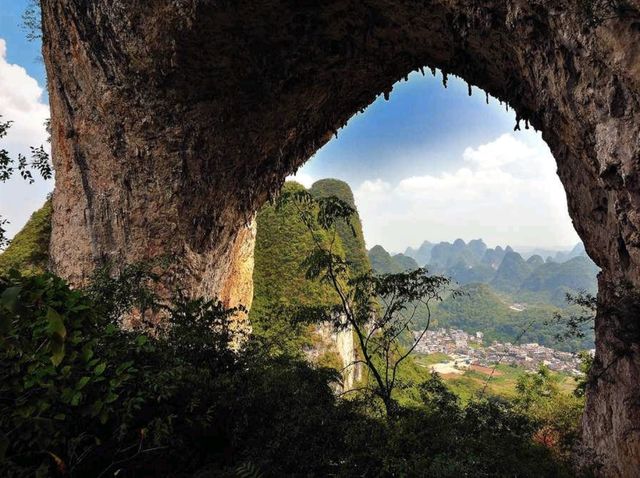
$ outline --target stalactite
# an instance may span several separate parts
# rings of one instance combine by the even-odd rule
[[[448,82],[448,75],[444,70],[442,73],[442,80],[444,88],[447,88]]]

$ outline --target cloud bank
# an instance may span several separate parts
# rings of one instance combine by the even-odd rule
[[[29,156],[31,146],[44,145],[48,151],[47,134],[44,124],[49,117],[49,107],[44,100],[44,89],[22,66],[9,63],[7,59],[7,42],[0,37],[0,109],[1,121],[13,121],[12,125],[0,146],[9,151],[11,157],[16,158],[19,153]],[[17,176],[8,182],[0,185],[0,214],[11,222],[7,228],[9,237],[19,231],[33,211],[42,205],[48,192],[53,188],[53,182],[38,180],[34,185],[29,185]]]
[[[435,175],[414,176],[405,178],[393,185],[380,178],[364,181],[354,192],[364,226],[368,246],[379,243],[395,251],[402,251],[409,245],[416,246],[426,239],[431,241],[453,240],[459,237],[468,240],[481,237],[491,245],[509,243],[513,245],[549,247],[569,246],[579,241],[568,215],[565,193],[557,175],[555,162],[548,148],[539,136],[531,138],[517,138],[511,134],[504,134],[493,141],[479,146],[466,148],[458,168]]]

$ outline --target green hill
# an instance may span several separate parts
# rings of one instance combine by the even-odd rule
[[[255,333],[263,336],[281,339],[286,336],[289,343],[288,352],[299,353],[302,348],[321,347],[327,348],[313,327],[297,326],[293,330],[286,317],[279,316],[277,311],[283,307],[298,307],[329,306],[338,304],[338,297],[331,287],[318,281],[307,280],[301,263],[315,248],[311,234],[300,218],[299,212],[294,204],[287,204],[280,208],[267,204],[257,213],[257,233],[254,257],[254,297],[250,318]],[[346,223],[338,228],[338,237],[333,250],[344,254],[347,260],[351,261],[356,269],[365,270],[370,269],[359,218],[355,217],[351,222],[356,235]],[[315,183],[310,192],[317,197],[335,196],[354,205],[352,192],[346,183],[335,180],[325,180]],[[282,190],[291,192],[304,190],[303,186],[294,182],[286,182]],[[327,352],[318,360],[333,363],[338,359],[334,356],[327,357],[333,353]],[[329,238],[319,229],[316,233],[327,245]]]
[[[546,292],[552,295],[558,289],[563,288],[574,291],[583,290],[592,293],[597,292],[597,274],[599,270],[597,266],[586,256],[577,256],[563,263],[549,262],[542,264],[531,273],[523,282],[521,288],[524,291],[537,292]]]
[[[513,251],[509,251],[505,255],[491,283],[493,287],[499,290],[507,292],[516,292],[520,287],[524,280],[528,277],[531,272],[531,267],[524,260],[521,255]]]
[[[358,214],[356,213],[351,222],[351,228],[348,224],[342,223],[338,223],[337,230],[342,242],[347,259],[352,263],[353,270],[358,274],[366,272],[370,269],[361,222]],[[314,183],[308,191],[315,197],[320,198],[334,196],[356,208],[355,200],[351,188],[346,182],[329,178],[320,180]]]
[[[512,304],[507,299],[496,292],[487,284],[471,284],[461,288],[462,295],[454,298],[450,297],[446,299],[436,309],[434,316],[437,326],[459,328],[471,333],[479,331],[485,333],[485,343],[490,343],[494,340],[502,342],[513,342],[527,329],[520,339],[520,343],[536,342],[544,345],[563,350],[574,351],[593,348],[593,337],[590,332],[583,338],[575,338],[570,340],[558,341],[556,335],[565,331],[564,326],[553,322],[553,315],[561,310],[553,305],[543,304],[527,306],[524,310],[512,308]]]
[[[441,271],[445,271],[449,268],[461,263],[471,266],[477,264],[479,260],[474,251],[477,248],[471,248],[461,239],[457,239],[453,244],[446,242],[442,242],[434,246],[431,252],[431,260],[429,265],[436,270]]]
[[[392,257],[396,264],[400,267],[402,272],[408,271],[412,271],[417,269],[421,266],[412,258],[401,253],[400,253],[393,256]]]
[[[431,258],[431,254],[434,244],[428,241],[424,241],[418,249],[415,249],[411,247],[408,247],[405,252],[405,255],[413,258],[417,262],[420,267],[424,267],[430,262]]]
[[[400,266],[396,263],[388,252],[380,245],[376,245],[368,251],[369,260],[372,268],[376,273],[383,274],[397,273],[400,272]]]
[[[391,256],[381,245],[376,245],[368,251],[368,256],[372,269],[379,274],[394,274],[414,270],[419,268],[419,266],[415,260],[403,254],[398,254]]]
[[[51,200],[44,203],[42,208],[34,212],[22,230],[18,232],[4,252],[0,253],[0,275],[13,268],[17,269],[24,273],[42,273],[46,268],[48,260],[48,250],[51,231],[51,217],[52,211]]]
[[[329,286],[306,279],[301,263],[315,248],[311,234],[301,219],[294,204],[287,204],[278,210],[273,204],[265,204],[257,215],[257,232],[254,256],[254,298],[250,316],[254,325],[280,306],[323,306],[337,304],[338,298]],[[283,192],[292,192],[304,190],[303,186],[294,182],[287,182],[283,187]],[[335,250],[342,252],[343,248],[340,238]],[[327,240],[321,230],[316,233]]]

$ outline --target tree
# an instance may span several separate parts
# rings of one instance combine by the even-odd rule
[[[516,387],[517,395],[515,402],[523,414],[531,418],[536,425],[536,430],[533,436],[534,440],[553,451],[558,457],[564,460],[570,459],[572,452],[578,441],[580,433],[579,425],[584,406],[584,399],[576,394],[572,395],[560,392],[561,379],[559,375],[552,374],[548,367],[541,365],[536,373],[525,373],[519,379]]]
[[[336,248],[339,232],[350,226],[355,210],[351,205],[335,197],[314,197],[306,191],[284,192],[277,201],[280,206],[295,204],[302,220],[310,233],[315,247],[311,254],[303,261],[307,278],[329,284],[340,298],[338,306],[330,308],[317,308],[311,311],[307,308],[302,315],[305,320],[316,321],[330,321],[337,329],[350,327],[355,335],[360,349],[361,358],[358,362],[365,364],[373,379],[373,383],[368,383],[362,388],[382,400],[388,418],[396,415],[398,407],[393,395],[398,382],[398,372],[401,365],[409,356],[429,328],[431,316],[431,305],[441,300],[450,285],[449,279],[439,276],[430,276],[425,268],[403,273],[377,275],[371,271],[355,274],[352,265]],[[426,308],[427,317],[419,331],[413,332],[418,307]],[[403,347],[400,339],[409,336],[409,346]]]

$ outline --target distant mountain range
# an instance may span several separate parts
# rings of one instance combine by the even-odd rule
[[[525,342],[535,342],[570,351],[593,347],[593,333],[585,327],[585,337],[558,342],[555,335],[562,333],[563,327],[551,320],[555,313],[565,309],[565,314],[575,310],[566,300],[566,293],[574,294],[580,291],[596,293],[598,268],[586,254],[582,245],[578,245],[569,252],[553,254],[544,259],[538,254],[529,255],[526,260],[510,246],[490,248],[480,239],[468,242],[458,239],[452,243],[446,242],[435,244],[426,241],[417,249],[408,248],[405,254],[390,255],[382,246],[377,245],[369,250],[369,259],[374,270],[379,273],[398,273],[425,265],[431,273],[448,276],[459,284],[462,295],[446,297],[442,303],[433,308],[433,322],[439,326],[460,328],[470,333],[484,331],[486,340],[512,341],[522,334],[521,340]]]
[[[406,260],[411,257],[418,266],[425,266],[433,273],[449,276],[461,285],[477,283],[487,284],[497,291],[510,294],[517,300],[547,302],[560,306],[564,304],[566,292],[573,293],[583,290],[590,293],[597,293],[597,274],[599,269],[586,254],[583,244],[576,245],[570,252],[556,252],[545,259],[539,254],[531,254],[524,257],[509,246],[492,248],[488,248],[482,239],[473,240],[468,243],[458,238],[453,243],[443,242],[436,244],[425,241],[418,249],[408,248],[405,253],[391,256],[380,246],[376,246],[369,251],[370,260],[374,269],[381,273],[398,272],[413,266]]]
[[[414,259],[420,266],[442,264],[450,266],[452,262],[457,262],[457,258],[474,258],[497,268],[505,253],[515,251],[512,247],[507,245],[504,249],[499,245],[494,249],[489,249],[482,239],[471,240],[467,245],[463,239],[456,239],[453,244],[447,242],[433,243],[425,240],[419,248],[408,247],[403,254]],[[564,262],[578,256],[587,256],[583,243],[578,243],[572,250],[563,251],[540,248],[528,248],[518,252],[527,261],[534,256],[538,256],[545,262]]]

